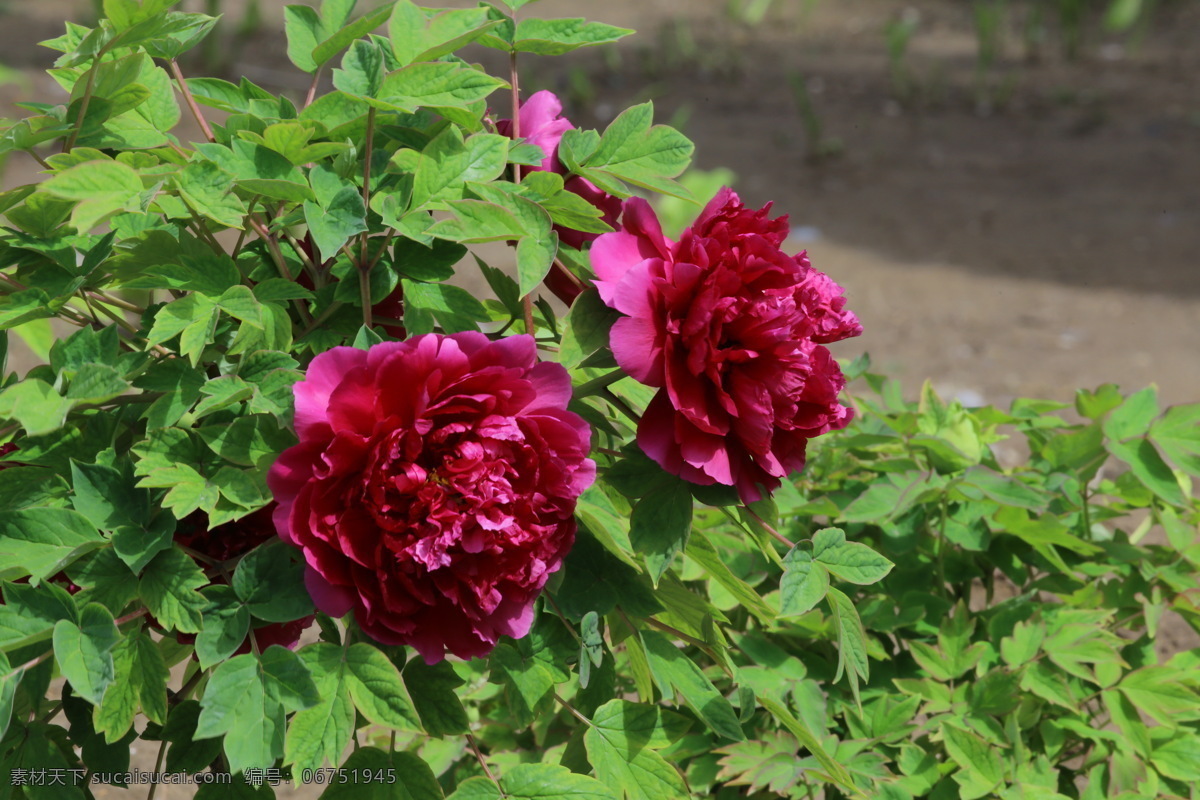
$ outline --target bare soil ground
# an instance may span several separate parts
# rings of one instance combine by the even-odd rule
[[[951,0],[779,0],[759,26],[731,21],[724,0],[546,0],[524,12],[547,16],[583,15],[641,31],[609,52],[523,62],[523,88],[559,91],[577,125],[599,126],[632,102],[654,99],[659,120],[675,120],[696,143],[699,168],[731,167],[744,200],[791,214],[797,249],[807,248],[814,264],[842,283],[867,332],[839,348],[840,357],[868,350],[879,368],[904,380],[911,395],[925,378],[967,403],[1005,403],[1019,395],[1071,400],[1075,389],[1112,382],[1129,391],[1157,383],[1164,404],[1200,401],[1200,52],[1200,3],[1171,2],[1134,47],[1090,29],[1083,59],[1068,63],[1050,41],[1032,61],[1009,30],[998,66],[979,83],[968,4]],[[53,55],[32,43],[58,35],[65,15],[82,19],[88,4],[74,0],[9,0],[0,19],[0,60],[28,74],[28,85],[0,89],[4,101],[50,92],[54,85],[39,75]],[[262,0],[264,30],[222,50],[231,71],[273,88],[301,90],[308,82],[287,64],[278,27],[283,0]],[[919,21],[903,65],[907,79],[898,85],[889,69],[883,29],[903,13]],[[1191,630],[1171,623],[1162,638],[1171,649],[1197,646]],[[822,134],[815,141],[797,104],[796,82],[802,85]],[[14,158],[3,180],[7,186],[31,180],[31,166]],[[187,797],[191,793],[165,786],[159,798]],[[310,788],[279,797],[316,797]],[[491,51],[475,56],[501,68]],[[234,19],[242,2],[226,1]],[[107,789],[104,798],[136,795]]]

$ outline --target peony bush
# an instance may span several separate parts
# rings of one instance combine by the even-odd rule
[[[0,800],[100,797],[99,785],[193,784],[197,798],[285,796],[296,786],[323,786],[322,797],[481,798],[988,797],[1186,796],[1200,710],[1194,652],[1160,660],[1152,642],[1167,611],[1196,625],[1197,407],[1160,410],[1151,394],[1080,393],[1081,425],[1053,417],[1054,404],[1020,400],[1009,412],[947,404],[927,389],[914,405],[860,359],[842,369],[829,347],[863,332],[838,283],[786,246],[787,217],[748,207],[729,189],[694,198],[683,180],[693,145],[644,104],[624,110],[602,132],[575,128],[551,92],[521,93],[520,64],[615,41],[632,32],[597,22],[532,17],[527,0],[437,10],[393,0],[356,15],[354,0],[287,7],[287,55],[311,83],[301,96],[278,95],[251,82],[185,75],[179,61],[216,23],[169,0],[107,0],[96,28],[67,23],[51,74],[64,93],[0,127],[0,153],[23,152],[43,167],[39,181],[0,193],[0,357],[14,340],[47,345],[45,362],[19,375],[0,365]],[[671,242],[647,197],[694,204],[695,220]],[[1005,469],[993,449],[1002,425],[1027,438],[1030,463]],[[509,67],[495,76],[473,60],[496,49]],[[1150,527],[1166,532],[1172,548],[1138,544]],[[849,398],[847,379],[861,377],[870,392]]]

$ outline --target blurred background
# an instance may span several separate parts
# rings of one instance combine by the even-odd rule
[[[1193,0],[772,0],[544,0],[521,11],[542,16],[585,16],[639,31],[615,46],[554,58],[527,57],[521,64],[523,93],[549,87],[563,97],[567,115],[582,127],[602,126],[629,104],[653,98],[659,120],[675,124],[696,142],[696,192],[731,182],[751,206],[773,201],[775,213],[789,213],[795,246],[844,286],[867,331],[862,338],[839,345],[840,358],[870,351],[876,368],[900,378],[913,396],[924,379],[968,404],[1036,395],[1069,401],[1075,388],[1115,381],[1128,391],[1156,382],[1166,403],[1200,399],[1200,2]],[[270,89],[301,93],[309,81],[286,60],[280,0],[183,0],[180,8],[224,14],[217,36],[185,65],[189,75],[245,76]],[[20,116],[17,100],[57,98],[59,90],[43,73],[54,55],[35,43],[62,33],[64,19],[90,23],[101,0],[5,0],[0,3],[0,116]],[[14,156],[4,168],[5,187],[36,180],[36,166]],[[501,54],[480,48],[470,54],[506,75]],[[681,222],[697,209],[670,208],[664,212]],[[498,116],[508,116],[507,99],[495,95]]]

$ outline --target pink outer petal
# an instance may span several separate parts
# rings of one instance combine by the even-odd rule
[[[365,365],[367,361],[367,352],[355,348],[339,346],[320,354],[314,358],[307,370],[305,379],[295,384],[293,388],[295,400],[295,429],[301,440],[325,437],[328,430],[327,413],[330,396],[346,374],[357,367]]]
[[[661,338],[661,332],[652,320],[636,317],[623,317],[615,322],[610,332],[610,347],[619,366],[634,379],[649,386],[660,387],[664,385],[665,379]]]
[[[272,514],[272,520],[281,539],[290,544],[298,544],[292,534],[290,521],[293,506],[298,495],[312,476],[314,460],[320,456],[321,448],[316,446],[301,444],[284,451],[268,471],[267,484],[272,494],[277,501],[277,505]]]
[[[612,305],[616,284],[632,269],[646,259],[651,258],[669,259],[671,255],[671,242],[664,237],[658,220],[653,210],[643,198],[632,197],[625,201],[622,217],[622,229],[616,232],[602,235],[594,241],[590,250],[593,269],[599,279],[596,283],[602,299],[607,304]]]
[[[324,613],[333,618],[339,618],[348,613],[355,606],[355,593],[348,587],[335,586],[327,581],[323,576],[312,567],[308,566],[305,571],[305,585],[317,608]]]

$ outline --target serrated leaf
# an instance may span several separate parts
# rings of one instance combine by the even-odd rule
[[[120,638],[111,613],[98,603],[90,603],[81,610],[79,624],[63,619],[55,624],[53,637],[55,658],[63,675],[77,694],[95,704],[99,704],[105,691],[114,678],[114,666],[111,651]]]
[[[516,26],[514,38],[514,47],[517,51],[543,55],[559,55],[584,47],[611,43],[629,35],[635,31],[579,18],[548,19],[527,18],[519,21]]]
[[[691,709],[718,735],[741,742],[745,737],[738,719],[729,702],[721,695],[699,667],[682,651],[677,648],[664,636],[654,631],[645,630],[640,632],[654,679],[665,696],[678,694]]]
[[[202,571],[192,560],[179,550],[173,548],[157,554],[146,566],[141,576],[138,587],[139,594],[157,620],[168,630],[177,630],[187,633],[198,633],[202,627],[202,613],[208,602],[198,590],[208,583]]]
[[[362,714],[373,723],[404,731],[421,731],[420,721],[398,671],[393,663],[380,651],[371,645],[359,642],[351,646],[346,655],[346,683],[355,705]]]
[[[242,229],[242,221],[247,212],[246,206],[234,192],[232,176],[209,161],[198,160],[190,162],[177,176],[177,186],[180,196],[194,212],[226,228]]]
[[[41,380],[28,378],[10,386],[0,393],[0,419],[15,420],[31,437],[50,433],[62,427],[74,402],[61,396],[48,384]]]
[[[469,728],[469,718],[455,690],[464,683],[448,662],[443,661],[431,666],[426,664],[423,659],[412,659],[405,666],[402,678],[425,731],[434,736],[463,734]]]
[[[84,554],[101,546],[104,542],[99,532],[85,517],[71,510],[51,508],[32,508],[14,511],[0,511],[0,573],[7,577],[14,577],[28,573],[36,582],[58,572]]]
[[[115,678],[104,693],[102,700],[94,711],[93,722],[96,731],[103,734],[107,743],[115,743],[124,737],[131,728],[136,713],[140,708],[147,718],[162,725],[167,719],[167,701],[166,688],[169,672],[157,647],[147,634],[143,632],[122,639],[112,651]]]
[[[366,210],[360,194],[352,187],[343,187],[324,208],[312,202],[304,202],[305,219],[323,260],[333,258],[351,237],[367,230],[366,219]]]
[[[307,668],[296,653],[274,644],[259,656],[248,654],[234,657],[218,666],[210,678],[203,698],[194,738],[199,739],[225,735],[224,748],[231,770],[235,772],[254,767],[265,768],[283,755],[284,723],[286,713],[313,706],[320,700]]]
[[[86,233],[106,218],[119,211],[135,211],[140,209],[140,199],[143,188],[141,180],[136,171],[125,164],[110,160],[97,160],[79,164],[55,175],[41,185],[43,190],[59,197],[79,202],[72,213],[72,225],[81,233]]]
[[[859,615],[851,600],[838,589],[829,588],[826,597],[832,611],[837,635],[839,660],[834,682],[839,681],[844,670],[847,674],[853,694],[857,702],[858,696],[858,679],[869,680],[869,662],[865,632]]]
[[[378,99],[368,100],[371,104],[388,109],[411,113],[420,108],[468,109],[472,104],[484,99],[498,89],[508,85],[504,82],[473,68],[445,62],[418,62],[387,74],[379,90]]]
[[[203,593],[208,603],[202,612],[202,628],[195,641],[195,652],[202,669],[208,669],[233,655],[246,639],[250,624],[250,612],[237,596],[233,589],[227,586],[216,585],[204,588]]]
[[[684,171],[690,162],[694,146],[685,136],[669,126],[652,124],[653,104],[649,102],[629,108],[612,121],[601,136],[597,147],[582,163],[585,177],[592,171],[601,172],[600,178],[609,175],[646,188],[671,194],[687,191],[672,180]]]
[[[285,622],[297,619],[313,612],[312,602],[304,583],[304,566],[298,558],[296,549],[279,541],[272,541],[259,546],[242,558],[233,576],[232,585],[238,596],[256,617],[271,622]]]
[[[589,760],[595,769],[598,778],[611,789],[618,798],[624,797],[630,800],[667,800],[671,798],[686,798],[688,794],[686,786],[680,773],[656,751],[648,748],[627,734],[623,728],[605,724],[595,724],[584,733],[584,740]],[[597,718],[609,706],[623,701],[615,700],[597,710]],[[605,719],[617,722],[619,717],[606,715]]]
[[[319,769],[326,761],[332,765],[337,765],[353,734],[355,718],[355,712],[345,680],[342,648],[331,644],[318,643],[304,648],[298,654],[310,671],[320,699],[317,704],[294,715],[288,727],[285,748],[285,762],[294,765],[294,770]]]
[[[396,752],[388,753],[373,747],[359,747],[339,768],[343,771],[356,771],[360,775],[364,774],[394,776],[396,781],[385,780],[356,783],[349,781],[332,782],[321,796],[321,800],[442,800],[443,794],[439,783],[429,766],[417,754],[406,752]]]

